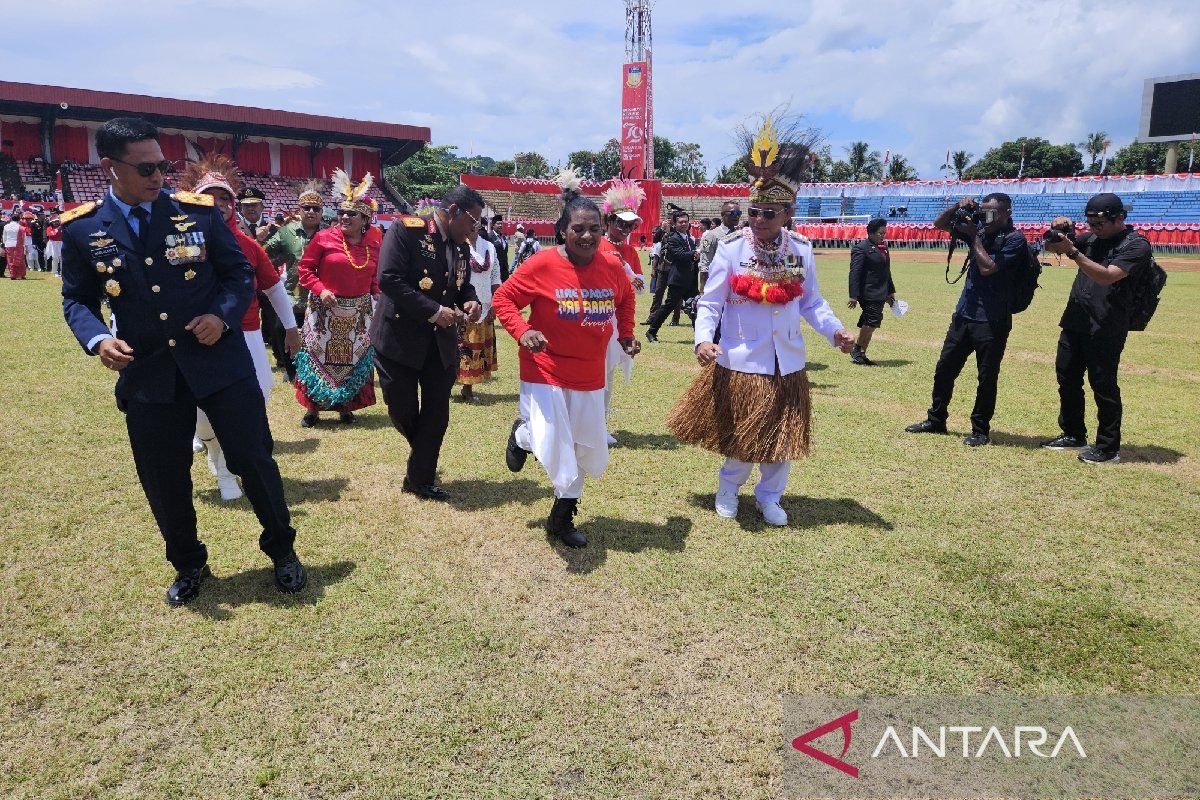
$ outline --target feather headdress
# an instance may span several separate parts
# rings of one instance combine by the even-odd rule
[[[555,175],[552,180],[562,189],[564,193],[579,193],[581,190],[582,174],[574,167],[565,167],[560,169]]]
[[[640,220],[637,212],[641,205],[646,199],[646,194],[644,190],[636,181],[625,179],[614,179],[610,187],[602,195],[602,211],[605,216],[615,215],[629,222]]]
[[[222,154],[210,154],[197,161],[189,162],[175,182],[177,188],[183,191],[199,193],[211,188],[220,188],[229,192],[235,198],[243,187],[237,169],[229,157]]]
[[[368,196],[368,192],[373,184],[373,178],[369,172],[356,186],[343,169],[334,169],[331,175],[332,188],[335,197],[340,198],[340,208],[361,214],[369,218],[376,212],[377,206],[376,202]]]
[[[310,180],[302,186],[298,195],[298,205],[310,205],[325,206],[324,187],[320,181]]]
[[[810,157],[822,138],[819,132],[802,126],[797,118],[788,119],[781,113],[764,115],[760,128],[754,134],[744,127],[736,135],[745,153],[745,166],[753,179],[750,191],[750,202],[786,205],[794,203],[799,184],[803,182],[804,170],[810,163]]]

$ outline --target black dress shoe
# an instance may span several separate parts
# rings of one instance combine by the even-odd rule
[[[290,594],[298,592],[304,588],[307,583],[307,572],[293,550],[291,553],[274,562],[274,579],[276,587],[281,593]]]
[[[505,453],[505,461],[507,466],[510,471],[515,473],[521,471],[526,463],[529,452],[519,446],[517,442],[515,434],[517,430],[524,421],[520,419],[516,419],[513,423],[508,440]]]
[[[178,572],[175,581],[168,589],[166,595],[166,601],[169,606],[176,607],[183,606],[198,596],[200,584],[203,579],[212,574],[206,564],[201,567]]]
[[[653,343],[657,343],[659,340],[656,332],[652,331],[647,331],[646,336],[646,340]]]
[[[422,499],[446,502],[450,499],[450,495],[446,490],[435,484],[430,484],[418,485],[413,483],[407,478],[405,478],[402,485],[402,490],[413,494]]]
[[[990,443],[990,439],[989,435],[980,433],[973,433],[964,439],[964,444],[970,447],[977,447],[989,444]]]
[[[1040,446],[1045,449],[1060,450],[1080,450],[1087,446],[1086,439],[1070,436],[1064,434],[1052,440],[1041,442]]]
[[[557,536],[564,545],[571,548],[585,548],[588,543],[586,536],[574,526],[573,519],[578,509],[578,498],[556,498],[546,524],[546,531],[552,535]]]
[[[943,434],[947,433],[947,429],[944,423],[940,423],[927,419],[905,427],[905,432],[916,433],[938,433]]]
[[[300,425],[305,428],[309,428],[314,427],[318,420],[318,416],[316,412],[308,412],[303,415],[300,422]]]
[[[356,419],[353,413],[349,412],[341,412],[339,417],[341,424],[346,425],[350,425],[355,423]]]

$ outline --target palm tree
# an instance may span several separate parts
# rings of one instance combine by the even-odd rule
[[[1077,146],[1089,155],[1090,159],[1089,172],[1094,173],[1097,167],[1097,163],[1105,148],[1108,137],[1107,132],[1101,131],[1097,131],[1087,135],[1086,141]]]
[[[942,167],[943,170],[953,170],[958,180],[962,180],[964,173],[974,156],[974,155],[962,150],[952,152],[950,163]]]
[[[871,151],[868,143],[861,141],[855,141],[845,148],[847,155],[846,162],[850,168],[852,181],[873,180],[882,180],[882,165],[879,151]]]
[[[899,154],[893,154],[890,159],[887,172],[887,180],[894,182],[917,180],[918,176],[916,170],[911,166],[905,157]]]

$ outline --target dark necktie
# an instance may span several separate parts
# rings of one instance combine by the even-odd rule
[[[138,220],[138,232],[139,248],[142,253],[145,253],[147,246],[149,227],[149,212],[141,206],[132,208],[130,214]]]

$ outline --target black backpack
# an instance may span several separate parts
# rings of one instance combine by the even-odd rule
[[[1026,239],[1027,259],[1025,265],[1012,277],[1012,299],[1010,308],[1013,314],[1021,313],[1031,305],[1035,292],[1039,287],[1038,280],[1043,270],[1038,255]],[[1018,235],[1025,236],[1018,231]]]
[[[1145,269],[1133,272],[1121,282],[1126,285],[1123,290],[1128,294],[1130,311],[1129,331],[1145,331],[1158,306],[1161,293],[1167,281],[1167,274],[1151,254],[1150,262]],[[1135,236],[1145,238],[1143,234],[1132,230],[1112,253],[1115,257]]]

